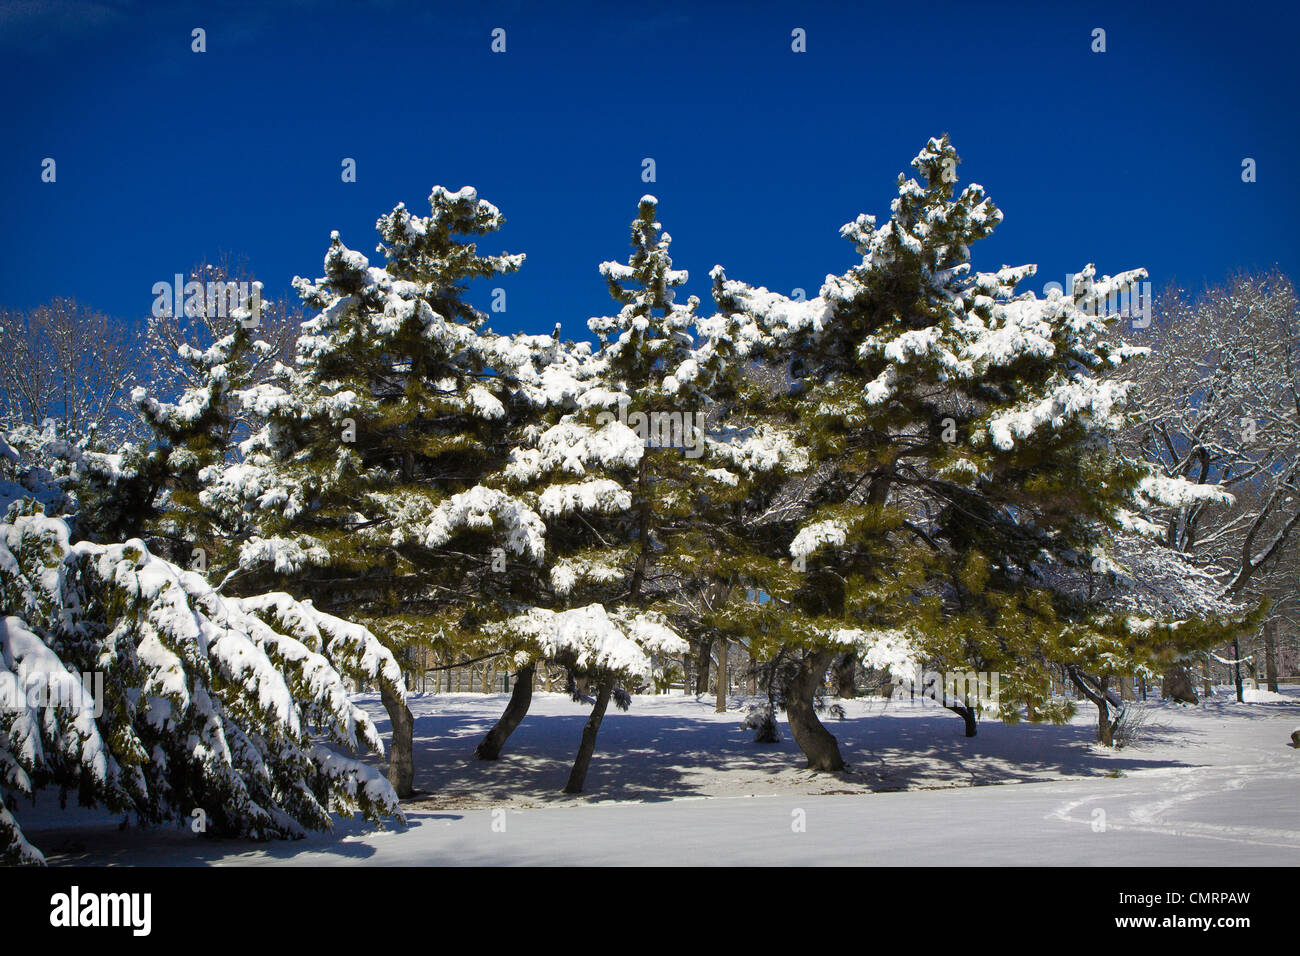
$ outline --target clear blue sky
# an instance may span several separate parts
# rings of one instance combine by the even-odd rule
[[[347,2],[161,4],[65,1],[0,5],[0,184],[0,305],[26,309],[61,293],[134,321],[149,312],[152,284],[222,252],[243,256],[271,291],[284,291],[294,274],[317,277],[332,228],[352,247],[373,255],[375,218],[400,201],[423,214],[431,185],[475,185],[510,221],[486,249],[527,253],[522,273],[504,280],[510,309],[492,322],[500,330],[545,330],[562,320],[566,335],[585,336],[585,319],[613,307],[595,266],[627,253],[627,227],[644,192],[657,194],[677,265],[691,271],[690,287],[710,310],[708,269],[720,261],[732,278],[813,295],[826,274],[855,260],[837,228],[863,211],[886,217],[897,174],[930,136],[948,131],[963,158],[961,180],[982,183],[1007,217],[996,235],[975,248],[976,267],[1038,262],[1036,288],[1094,260],[1104,273],[1145,265],[1157,289],[1173,277],[1195,288],[1239,268],[1276,264],[1300,279],[1297,87],[1300,15],[1295,4],[1088,4],[1073,12],[1047,4],[768,3],[542,4]],[[358,160],[358,182],[341,182],[342,158]],[[489,51],[494,27],[507,29],[507,53]],[[39,181],[44,157],[57,160],[57,183]],[[193,27],[206,29],[207,53],[190,52]],[[1241,182],[1242,158],[1257,160],[1258,182]],[[656,159],[657,183],[641,182],[642,158]],[[795,27],[807,30],[807,53],[789,49]],[[1107,53],[1089,50],[1095,27],[1106,29]],[[482,282],[472,298],[485,306],[491,291]]]

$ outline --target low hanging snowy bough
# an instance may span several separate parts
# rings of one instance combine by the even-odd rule
[[[24,838],[18,819],[22,802],[43,788],[77,792],[81,804],[125,812],[144,824],[179,819],[200,832],[262,839],[295,837],[331,827],[331,813],[403,820],[396,794],[382,772],[355,757],[366,750],[383,755],[383,743],[369,716],[350,699],[343,675],[380,684],[405,698],[398,663],[369,631],[279,593],[241,599],[219,595],[203,577],[152,555],[139,539],[120,544],[70,543],[67,522],[44,515],[35,501],[14,502],[0,533],[0,861],[41,864],[44,856]]]
[[[520,646],[513,659],[520,672],[510,707],[476,751],[480,759],[496,759],[505,740],[525,715],[530,701],[531,670],[539,661],[552,661],[566,667],[574,676],[587,678],[595,690],[592,712],[585,725],[579,748],[564,793],[581,793],[600,727],[612,696],[626,710],[628,685],[650,683],[660,672],[660,660],[687,652],[688,645],[657,612],[621,608],[610,612],[600,603],[558,611],[537,607],[486,629]]]

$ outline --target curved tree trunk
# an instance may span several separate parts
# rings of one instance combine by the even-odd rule
[[[615,677],[610,674],[603,676],[600,680],[593,710],[584,727],[580,745],[570,776],[563,792],[572,794],[581,793],[594,750],[598,732],[611,696]]]
[[[953,705],[946,708],[950,710],[963,718],[965,726],[965,737],[970,738],[977,736],[977,712],[976,708],[964,705]]]
[[[1110,747],[1114,745],[1114,734],[1115,724],[1110,719],[1107,701],[1103,698],[1098,703],[1098,728],[1097,733],[1098,741],[1105,746]]]
[[[829,652],[817,651],[802,660],[787,693],[787,718],[794,740],[807,758],[807,768],[819,771],[839,771],[845,767],[836,739],[819,721],[814,706],[815,696],[832,658]]]
[[[388,690],[381,686],[381,700],[390,718],[392,729],[389,757],[388,778],[399,798],[408,798],[413,795],[413,717],[408,706]]]
[[[482,760],[498,760],[502,748],[507,740],[528,712],[531,702],[535,663],[530,663],[516,674],[515,683],[510,699],[504,712],[475,750],[475,758]]]
[[[1097,707],[1098,717],[1097,738],[1099,742],[1108,747],[1114,746],[1114,735],[1122,717],[1124,709],[1120,700],[1109,691],[1109,675],[1104,675],[1098,678],[1092,678],[1071,667],[1067,672],[1081,693]],[[1118,709],[1113,721],[1110,716],[1111,704]],[[1091,679],[1095,684],[1088,684]]]

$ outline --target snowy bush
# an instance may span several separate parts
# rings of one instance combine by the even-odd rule
[[[766,701],[749,704],[742,725],[744,729],[755,731],[754,742],[759,743],[778,743],[781,739],[772,703]]]

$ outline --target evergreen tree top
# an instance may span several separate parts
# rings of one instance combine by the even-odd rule
[[[631,224],[632,251],[626,264],[613,261],[602,262],[599,270],[607,282],[611,296],[622,307],[616,316],[592,317],[587,325],[602,343],[601,356],[629,392],[652,386],[660,386],[668,371],[675,369],[689,377],[691,372],[682,365],[690,359],[694,341],[690,332],[700,300],[692,295],[684,306],[675,302],[675,290],[689,279],[688,271],[673,269],[668,251],[672,240],[656,219],[657,199],[648,195],[639,200],[638,217]]]

